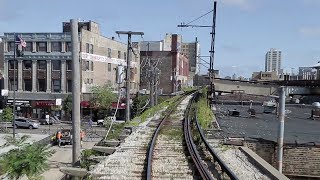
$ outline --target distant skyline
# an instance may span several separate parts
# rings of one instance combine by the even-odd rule
[[[214,68],[219,69],[222,77],[235,75],[239,76],[250,77],[253,71],[264,71],[265,54],[271,47],[281,50],[283,54],[282,61],[282,68],[289,73],[293,67],[295,72],[302,66],[311,66],[320,61],[320,25],[318,21],[320,14],[320,0],[284,0],[280,1],[272,0],[218,0],[216,35]],[[118,37],[114,31],[123,30],[142,31],[146,34],[143,38],[135,37],[133,41],[153,41],[162,40],[166,33],[175,33],[183,35],[183,42],[193,42],[197,36],[201,46],[201,55],[209,55],[210,43],[210,28],[178,28],[177,25],[183,22],[187,23],[213,9],[213,0],[144,0],[134,1],[130,0],[104,1],[100,0],[92,1],[78,0],[60,1],[32,0],[28,1],[18,0],[14,1],[8,0],[0,0],[0,36],[5,32],[62,32],[62,23],[71,19],[92,20],[100,24],[102,35],[109,37],[113,36],[118,40],[126,42],[126,36]],[[212,25],[212,13],[191,24],[202,25]],[[206,73],[207,68],[201,66],[201,73]],[[208,58],[203,58],[208,61]]]

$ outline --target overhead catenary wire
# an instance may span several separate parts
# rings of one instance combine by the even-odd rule
[[[214,11],[212,10],[210,10],[210,11],[193,20],[183,25],[187,25],[191,24],[191,23],[196,21],[209,14]]]

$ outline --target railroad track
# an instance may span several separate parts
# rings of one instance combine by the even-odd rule
[[[147,160],[147,164],[146,179],[177,179],[175,178],[184,179],[194,179],[194,175],[187,158],[185,154],[183,142],[183,130],[182,123],[186,107],[189,105],[189,102],[193,95],[187,95],[180,99],[177,104],[176,108],[172,108],[161,121],[158,126],[152,138],[148,152]]]
[[[210,171],[208,169],[206,165],[204,164],[202,159],[193,140],[193,136],[192,132],[191,121],[192,117],[191,112],[191,103],[190,103],[187,108],[187,110],[184,121],[183,125],[184,131],[184,138],[190,155],[193,161],[197,171],[203,180],[212,180],[213,178]],[[196,94],[192,99],[191,102],[194,103],[195,98]]]
[[[157,129],[151,143],[148,154],[147,175],[147,180],[152,179],[201,179],[212,180],[214,175],[218,178],[222,177],[215,171],[212,172],[208,170],[208,164],[202,159],[203,155],[201,156],[193,140],[192,127],[191,121],[193,117],[191,106],[195,101],[197,93],[184,100],[178,107],[183,106],[179,109],[185,109],[185,112],[175,113],[177,117],[168,116],[162,120]],[[207,146],[208,151],[203,153],[209,153],[218,164],[220,169],[228,175],[230,179],[238,179],[217,155],[212,150],[206,141],[198,122],[196,121],[198,131],[204,142]],[[177,139],[173,136],[166,136],[165,132],[172,131],[173,128],[175,132],[180,130],[184,138],[185,139]],[[187,153],[184,149],[183,140],[187,149]],[[188,160],[189,155],[193,161]],[[170,138],[176,139],[172,141]]]
[[[157,128],[164,118],[160,118],[160,114],[165,113],[167,118],[173,111],[174,107],[178,106],[181,101],[187,96],[184,95],[176,101],[176,105],[170,108],[164,109],[155,116],[139,126],[136,131],[135,131],[122,142],[120,147],[117,148],[116,152],[108,156],[104,161],[100,162],[90,174],[95,179],[146,179],[146,158],[149,147],[150,142]]]

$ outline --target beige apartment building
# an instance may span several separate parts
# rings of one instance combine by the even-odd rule
[[[13,99],[13,89],[16,88],[16,105],[20,114],[24,116],[30,116],[40,118],[44,113],[55,109],[57,99],[65,99],[72,91],[72,64],[70,22],[63,22],[63,32],[53,33],[18,33],[19,36],[26,41],[27,45],[24,52],[24,56],[16,58],[16,65],[14,70],[13,52],[14,48],[14,33],[4,33],[0,47],[0,69],[3,76],[3,81],[4,89],[9,91],[8,96],[1,98],[5,105],[12,105]],[[99,25],[92,21],[87,22],[79,22],[79,38],[81,70],[81,89],[83,101],[88,101],[91,93],[91,87],[96,86],[110,85],[116,93],[118,90],[118,85],[116,82],[116,68],[120,65],[126,66],[127,48],[127,44],[121,43],[113,38],[108,38],[101,35]],[[139,88],[140,76],[140,60],[139,53],[132,54],[131,73],[131,81],[130,92],[133,94],[137,92]],[[13,82],[14,77],[12,73],[16,71],[15,85]],[[140,50],[137,44],[134,49],[137,53]],[[119,86],[124,89],[125,85],[124,81]]]

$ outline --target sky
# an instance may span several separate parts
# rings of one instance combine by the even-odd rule
[[[281,49],[283,56],[282,68],[289,73],[298,71],[298,67],[312,66],[320,60],[320,25],[319,21],[320,13],[320,0],[217,0],[217,15],[215,48],[214,69],[219,69],[221,77],[230,76],[234,73],[239,76],[250,77],[253,71],[264,71],[264,61],[266,52],[271,48]],[[183,42],[193,42],[197,36],[201,47],[201,56],[208,56],[211,44],[210,28],[178,28],[177,25],[190,22],[213,9],[213,0],[118,0],[114,1],[100,0],[69,0],[65,1],[59,0],[54,1],[44,0],[0,0],[0,36],[5,32],[62,32],[62,23],[74,19],[87,21],[91,20],[100,24],[101,33],[108,38],[113,36],[118,40],[125,42],[128,38],[124,36],[118,37],[114,31],[141,31],[145,33],[144,37],[137,36],[133,37],[133,41],[155,41],[162,40],[166,33],[176,33],[182,35]],[[197,25],[212,25],[212,13],[191,24]],[[201,65],[201,74],[207,73],[208,67]],[[209,62],[209,58],[203,57],[205,61]]]

